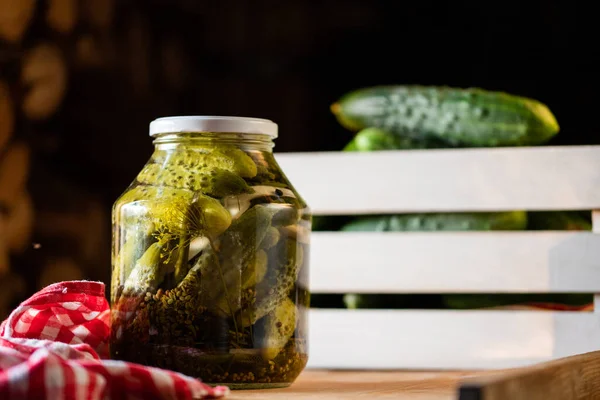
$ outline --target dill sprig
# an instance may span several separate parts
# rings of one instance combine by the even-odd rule
[[[202,236],[208,236],[205,212],[195,198],[191,203],[184,200],[171,201],[162,205],[163,209],[160,217],[157,222],[157,228],[154,234],[157,240],[165,244],[165,250],[161,257],[166,265],[170,263],[175,252],[179,252],[185,248],[189,247],[190,241],[194,238]]]

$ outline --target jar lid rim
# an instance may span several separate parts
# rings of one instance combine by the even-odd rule
[[[158,118],[150,122],[149,133],[150,136],[155,136],[166,133],[197,132],[232,133],[261,134],[276,138],[278,134],[278,125],[272,121],[267,119],[249,117],[229,116],[212,116],[194,115],[192,116],[174,116]]]

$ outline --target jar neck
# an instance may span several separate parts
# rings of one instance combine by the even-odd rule
[[[274,142],[270,136],[261,134],[231,133],[193,132],[183,132],[179,133],[174,133],[162,134],[155,137],[153,144],[157,150],[166,150],[179,147],[193,148],[194,147],[203,147],[219,145],[227,145],[234,146],[246,151],[254,150],[255,151],[271,152],[274,146]]]

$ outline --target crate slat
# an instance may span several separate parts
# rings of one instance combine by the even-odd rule
[[[309,314],[309,345],[310,351],[308,368],[355,369],[420,369],[429,370],[514,368],[596,350],[600,348],[600,326],[596,314],[589,312],[511,311],[393,310],[344,310],[310,309]]]
[[[341,152],[294,153],[276,153],[275,157],[291,181],[310,206],[315,215],[346,215],[378,213],[476,211],[529,210],[583,210],[600,208],[600,146],[548,146],[527,148],[458,149],[394,151],[382,151],[365,153]]]
[[[600,293],[600,235],[589,232],[427,232],[413,233],[391,232],[313,232],[311,239],[311,253],[310,290],[315,293],[486,293],[490,292],[523,293],[579,292],[588,293]]]

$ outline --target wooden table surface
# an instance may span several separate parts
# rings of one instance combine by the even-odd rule
[[[600,351],[597,351],[558,359],[522,368],[468,372],[425,372],[403,371],[351,371],[305,370],[293,385],[284,389],[241,391],[232,391],[229,400],[255,399],[275,400],[286,399],[320,399],[325,400],[364,399],[455,400],[459,399],[459,391],[462,399],[541,400],[600,399]]]
[[[282,389],[232,391],[228,399],[232,400],[255,399],[276,400],[291,399],[320,399],[324,400],[343,399],[364,399],[369,398],[380,399],[435,400],[453,400],[457,398],[457,385],[462,378],[478,376],[486,373],[450,372],[399,372],[359,371],[361,372],[306,370],[291,387]]]

